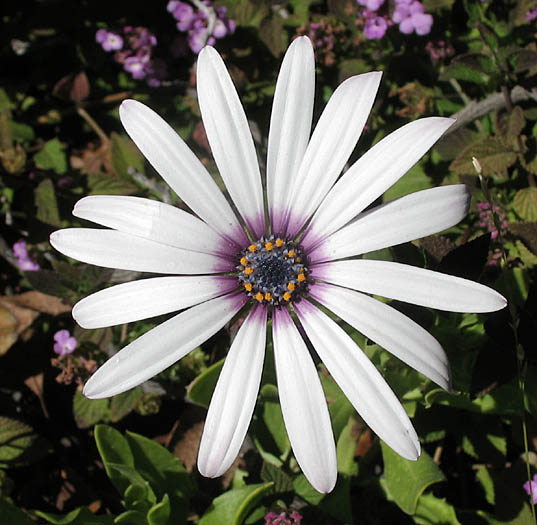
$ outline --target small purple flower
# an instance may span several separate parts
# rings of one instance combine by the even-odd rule
[[[303,517],[298,512],[294,511],[287,518],[287,514],[284,512],[277,514],[273,512],[268,513],[264,518],[265,520],[265,525],[300,525]]]
[[[19,268],[24,271],[35,271],[40,269],[40,265],[30,258],[27,250],[27,246],[24,240],[18,240],[13,246],[13,253],[17,261]]]
[[[532,502],[535,506],[537,503],[537,474],[535,474],[532,481],[527,481],[523,484],[523,488],[532,499]]]
[[[535,8],[529,10],[526,14],[525,17],[526,21],[530,22],[536,19],[537,19],[537,7],[533,7]]]
[[[186,3],[174,1],[168,2],[168,9],[172,14],[177,21],[176,25],[179,31],[188,31],[196,17],[195,11],[192,6]],[[170,8],[173,3],[172,9]]]
[[[404,0],[397,3],[397,5],[392,15],[392,21],[399,25],[400,32],[404,34],[410,34],[415,31],[419,35],[424,35],[429,33],[433,23],[433,19],[432,15],[426,13],[423,5],[417,0],[415,0],[410,3]]]
[[[75,349],[77,345],[77,340],[72,336],[70,334],[68,330],[63,329],[59,331],[54,334],[54,339],[55,343],[53,347],[55,353],[61,356],[72,353]]]
[[[147,62],[142,59],[141,57],[137,56],[131,56],[126,59],[124,65],[124,69],[130,73],[134,79],[142,79],[146,77],[146,69],[145,67]]]
[[[104,29],[99,29],[96,34],[96,41],[101,44],[102,48],[106,51],[116,51],[122,49],[123,45],[123,40],[121,36],[115,33],[107,31]]]
[[[358,4],[362,6],[371,11],[376,11],[383,5],[385,0],[357,0]]]
[[[367,18],[364,29],[364,35],[369,39],[382,39],[386,32],[388,27],[388,23],[384,17],[377,16],[373,17]]]

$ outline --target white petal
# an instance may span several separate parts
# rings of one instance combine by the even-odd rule
[[[101,225],[167,245],[185,249],[207,253],[235,254],[240,248],[235,244],[225,239],[202,221],[193,215],[177,208],[157,201],[137,197],[105,195],[85,197],[77,202],[72,212],[75,216]]]
[[[209,45],[199,53],[197,67],[197,82],[198,100],[207,137],[217,166],[232,199],[249,228],[259,237],[265,233],[265,222],[261,181],[258,162],[252,137],[244,111],[232,81],[223,61],[217,51]]]
[[[379,301],[357,292],[336,286],[321,284],[315,284],[310,289],[310,295],[360,332],[397,357],[429,378],[443,388],[449,391],[450,385],[450,374],[448,360],[438,341],[419,325],[392,307]]]
[[[302,242],[303,247],[307,247],[311,239],[324,238],[346,224],[379,197],[411,168],[456,120],[446,118],[430,117],[411,122],[400,128],[383,139],[366,152],[337,182],[320,206],[315,215]]]
[[[126,346],[97,370],[85,385],[83,393],[88,398],[95,399],[113,396],[126,391],[144,382],[173,364],[217,332],[237,313],[246,301],[244,293],[220,297],[193,307],[183,312],[154,328]]]
[[[393,262],[362,259],[339,261],[313,266],[311,273],[311,277],[356,290],[415,304],[448,311],[477,313],[495,311],[504,308],[508,302],[500,294],[491,288],[469,280],[433,271]]]
[[[336,89],[325,108],[316,126],[294,182],[289,202],[289,224],[288,235],[293,238],[323,199],[341,172],[356,144],[366,122],[377,92],[381,77],[381,72],[372,72],[348,78]]]
[[[155,169],[186,204],[202,219],[217,231],[241,244],[247,243],[244,233],[229,204],[211,176],[195,155],[174,130],[156,113],[142,103],[132,100],[126,100],[121,104],[119,112],[121,121],[128,134]]]
[[[65,255],[86,263],[112,268],[145,272],[172,274],[194,274],[227,272],[233,270],[233,263],[216,255],[190,251],[161,244],[125,233],[114,230],[101,229],[71,228],[57,231],[50,235],[50,242],[53,247]]]
[[[238,286],[235,278],[219,276],[171,276],[145,279],[121,284],[104,289],[81,300],[73,308],[72,315],[79,325],[87,329],[93,329],[121,324],[148,318],[180,310],[230,292]]]
[[[308,255],[311,263],[348,257],[399,244],[439,232],[456,224],[467,214],[470,203],[470,194],[465,185],[460,184],[433,188],[413,193],[377,207],[358,216],[357,220],[341,229],[324,240]]]
[[[284,231],[285,212],[290,190],[307,146],[311,130],[315,82],[315,69],[313,47],[308,37],[299,37],[292,42],[284,58],[277,81],[273,102],[268,143],[267,164],[267,194],[269,214],[273,233],[280,233]]]
[[[284,420],[295,458],[308,480],[316,490],[322,493],[330,492],[335,485],[337,474],[337,462],[333,434],[328,409],[317,371],[305,344],[286,309],[274,309],[273,314],[273,344],[279,396]]]
[[[236,457],[244,440],[256,403],[262,373],[266,339],[267,311],[266,307],[257,307],[252,310],[238,332],[227,356],[212,397],[205,423],[198,456],[198,469],[203,476],[217,477],[223,474],[229,469]]]
[[[307,335],[321,359],[334,379],[352,404],[372,430],[403,458],[416,461],[420,454],[420,444],[416,433],[402,405],[376,368],[367,357],[342,328],[309,302],[305,300],[295,304],[295,309]]]

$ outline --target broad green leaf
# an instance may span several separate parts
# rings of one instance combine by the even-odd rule
[[[38,516],[55,525],[112,525],[114,522],[114,517],[109,515],[95,515],[87,507],[81,507],[72,511],[65,515],[44,512],[38,510],[33,512]]]
[[[45,179],[36,187],[34,194],[35,203],[37,210],[37,219],[45,223],[53,226],[60,227],[61,223],[58,208],[54,186],[50,179]]]
[[[7,525],[33,525],[36,523],[29,518],[24,512],[5,499],[0,498],[0,514],[2,517],[3,522]]]
[[[177,519],[172,522],[169,521],[171,516],[171,511],[169,498],[167,494],[165,494],[162,500],[154,505],[147,513],[147,521],[148,525],[165,525],[169,523],[179,523]]]
[[[422,525],[436,524],[449,525],[461,525],[461,523],[458,519],[454,507],[448,503],[445,499],[438,498],[431,494],[424,494],[419,498],[417,507],[413,518],[416,523]]]
[[[130,171],[133,169],[138,172],[143,174],[145,171],[143,157],[130,141],[122,137],[116,133],[112,133],[110,143],[110,161],[113,169],[116,175],[124,179],[130,180]]]
[[[524,221],[537,221],[537,187],[529,187],[519,190],[514,197],[513,204],[516,211]]]
[[[527,49],[519,49],[511,53],[510,53],[508,58],[513,68],[514,72],[519,73],[528,70],[537,66],[537,53],[535,50]]]
[[[505,145],[518,149],[518,140],[525,125],[525,119],[523,109],[519,106],[515,106],[511,112],[498,122],[498,131],[501,136],[501,138]]]
[[[267,462],[263,462],[263,464],[260,475],[262,480],[266,482],[273,482],[274,486],[273,489],[275,493],[291,492],[293,489],[293,482],[290,476],[289,476],[279,467]]]
[[[127,415],[135,408],[139,401],[143,396],[143,390],[138,387],[113,397],[110,399],[110,421],[117,422]]]
[[[51,170],[60,175],[67,173],[67,159],[65,153],[59,140],[55,138],[45,143],[42,149],[34,155],[34,160],[38,168],[44,170]]]
[[[399,507],[406,513],[411,515],[415,513],[419,499],[425,490],[431,485],[445,480],[445,476],[427,453],[423,450],[420,458],[416,461],[410,461],[401,457],[383,442],[381,440],[381,445],[384,462],[384,474],[387,487],[391,496]]]
[[[17,420],[2,416],[0,416],[0,468],[20,466],[36,461],[48,453],[49,449],[48,443],[42,438],[37,435],[33,428],[28,425]]]
[[[279,401],[265,401],[257,405],[254,415],[250,430],[254,442],[259,452],[265,461],[270,463],[279,467],[283,464],[283,460],[287,457],[291,449],[284,422]]]
[[[451,79],[455,79],[478,84],[483,86],[489,84],[490,76],[464,63],[460,63],[453,61],[446,67],[440,75],[440,80],[447,81]]]
[[[263,21],[259,29],[259,36],[273,55],[278,58],[286,44],[285,40],[285,35],[283,29],[283,19],[277,12],[273,12],[271,16]]]
[[[78,389],[75,393],[73,400],[73,412],[78,428],[88,428],[99,422],[104,421],[108,418],[109,410],[109,399],[98,399],[92,400],[85,397]]]
[[[296,20],[300,25],[307,23],[309,15],[309,7],[313,0],[290,0],[289,4],[290,3],[293,9],[293,13]]]
[[[472,143],[466,148],[462,152],[450,165],[451,170],[460,175],[473,175],[478,176],[472,162],[472,157],[475,157],[481,164],[483,175],[487,176],[494,175],[503,175],[506,169],[513,165],[516,161],[517,155],[512,149],[505,146],[500,139],[493,137],[488,137],[477,142]]]
[[[127,432],[126,439],[132,454],[135,468],[144,478],[150,482],[158,497],[162,498],[166,492],[172,499],[172,505],[174,502],[174,498],[183,499],[192,495],[194,488],[190,477],[181,463],[174,455],[161,445],[150,439],[138,434]]]
[[[261,484],[248,485],[242,488],[228,491],[213,500],[212,504],[199,521],[199,525],[241,525],[244,520],[249,513],[263,497],[271,491],[273,486],[272,482]]]
[[[259,28],[261,23],[270,13],[269,7],[266,2],[259,0],[241,0],[230,7],[229,16],[236,22],[238,26],[248,26],[256,28]]]
[[[109,465],[113,464],[115,465],[119,464],[134,467],[134,458],[129,446],[128,442],[118,430],[106,425],[97,425],[94,430],[95,439],[99,453],[103,461],[104,466],[108,476],[112,479]],[[128,486],[121,483],[120,493],[123,494]]]
[[[430,188],[434,185],[431,180],[426,174],[420,164],[414,166],[398,181],[385,192],[383,198],[383,202],[387,202],[408,194],[418,191]]]
[[[208,408],[219,376],[225,360],[224,358],[209,367],[194,380],[188,388],[188,397],[193,401]]]
[[[107,472],[110,478],[120,493],[128,498],[126,501],[134,506],[137,511],[142,506],[142,513],[147,512],[149,505],[153,505],[157,500],[155,495],[148,481],[144,479],[140,473],[133,467],[118,463],[111,463],[110,461],[107,465]],[[139,494],[145,494],[145,502],[141,502],[142,505],[137,504],[137,500],[132,497]],[[132,489],[132,485],[140,487],[137,491]]]

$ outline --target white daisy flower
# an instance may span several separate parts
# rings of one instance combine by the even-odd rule
[[[231,466],[244,440],[258,395],[265,350],[268,318],[272,318],[272,336],[279,394],[284,420],[296,460],[312,485],[323,494],[333,489],[337,475],[336,452],[329,414],[316,367],[296,325],[300,326],[337,383],[372,430],[401,456],[414,460],[420,455],[420,442],[404,409],[373,364],[343,329],[319,308],[319,304],[445,389],[450,385],[449,365],[440,344],[423,328],[393,308],[364,294],[372,294],[448,311],[485,312],[502,309],[507,301],[494,290],[471,281],[397,263],[359,259],[361,254],[430,235],[457,224],[468,212],[470,197],[465,185],[452,185],[421,191],[363,211],[405,174],[454,122],[446,118],[424,118],[407,124],[378,142],[340,177],[368,118],[381,78],[380,71],[359,75],[344,81],[333,94],[310,137],[314,96],[314,58],[310,40],[303,36],[293,42],[285,56],[277,82],[270,125],[266,178],[266,207],[255,148],[243,107],[220,55],[210,46],[199,54],[197,76],[199,103],[208,139],[219,170],[238,215],[234,211],[206,169],[171,127],[148,107],[131,99],[121,103],[120,116],[125,129],[151,164],[196,215],[156,201],[134,197],[90,196],[77,202],[73,214],[111,229],[66,228],[51,235],[51,245],[67,256],[99,266],[160,274],[178,274],[116,285],[89,296],[75,305],[72,316],[84,328],[98,328],[136,321],[176,311],[181,312],[124,347],[92,376],[83,389],[87,398],[106,398],[137,386],[176,362],[221,329],[240,311],[250,309],[231,346],[209,408],[199,452],[198,467],[203,476],[219,477]]]

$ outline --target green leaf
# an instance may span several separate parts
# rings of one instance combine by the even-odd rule
[[[134,457],[129,446],[128,442],[118,430],[106,425],[97,425],[94,430],[97,447],[103,461],[104,466],[108,476],[121,493],[124,494],[131,482],[125,483],[120,473],[110,467],[113,465],[122,465],[134,467]]]
[[[224,363],[225,359],[222,359],[209,367],[194,380],[188,388],[188,396],[192,401],[208,408],[219,376]]]
[[[144,478],[150,482],[157,495],[162,498],[167,492],[171,499],[172,507],[176,502],[182,506],[185,497],[190,497],[194,491],[194,487],[188,473],[178,459],[161,445],[154,441],[138,434],[127,432],[126,439],[132,454],[136,470],[141,473]]]
[[[54,186],[50,179],[45,179],[36,187],[34,194],[35,203],[37,210],[37,219],[45,223],[53,226],[60,227],[61,223],[58,208]]]
[[[34,155],[34,161],[39,169],[46,170],[51,170],[60,175],[65,174],[67,170],[67,160],[61,144],[59,140],[55,138],[47,142],[39,152]]]
[[[262,480],[266,482],[274,482],[274,492],[276,493],[291,492],[293,489],[293,482],[290,476],[289,476],[279,467],[267,462],[263,462],[263,464],[260,475]]]
[[[131,195],[137,193],[139,190],[135,184],[131,183],[126,180],[116,176],[98,173],[100,174],[91,174],[87,176],[87,182],[89,190],[88,194],[93,195]]]
[[[454,525],[461,525],[461,523],[458,519],[454,507],[448,503],[445,499],[438,498],[431,494],[424,494],[419,499],[415,514],[413,517],[414,521],[418,524],[431,524]]]
[[[235,21],[238,26],[248,26],[256,28],[259,28],[262,22],[270,13],[269,7],[266,2],[259,0],[241,0],[230,6],[229,17]]]
[[[355,453],[360,434],[358,430],[358,423],[352,416],[341,432],[337,441],[337,456],[338,472],[349,477],[358,475],[358,465],[355,459]]]
[[[332,423],[335,439],[338,440],[343,429],[348,423],[350,417],[355,414],[355,410],[347,398],[332,377],[325,373],[321,373],[320,378],[327,401]]]
[[[133,510],[129,510],[125,512],[117,516],[118,517],[114,520],[114,524],[127,525],[147,525],[147,521],[145,515],[138,511]]]
[[[8,501],[6,499],[0,498],[0,514],[4,523],[11,525],[35,525],[35,522],[29,518],[25,513],[16,507]]]
[[[410,461],[401,457],[383,442],[381,440],[381,445],[384,462],[384,470],[386,485],[391,496],[399,507],[406,513],[411,515],[415,513],[419,499],[427,487],[431,485],[445,480],[445,476],[427,453],[423,450],[420,458],[416,461]]]
[[[277,12],[273,12],[273,15],[263,21],[259,29],[259,35],[261,39],[269,49],[273,56],[278,57],[281,53],[286,44],[285,40],[285,35],[283,29],[283,19]]]
[[[162,500],[154,505],[149,511],[147,515],[147,521],[148,525],[165,525],[172,522],[168,521],[170,520],[171,511],[169,498],[167,494],[165,494]],[[176,518],[173,523],[179,523]]]
[[[143,396],[143,390],[138,387],[113,397],[110,399],[110,421],[117,422],[127,415],[135,408],[139,401]]]
[[[455,79],[469,82],[481,85],[486,85],[490,79],[489,75],[477,70],[476,68],[463,63],[459,63],[452,61],[443,71],[440,75],[440,80],[447,81],[454,78]]]
[[[518,49],[509,55],[509,60],[515,73],[520,73],[527,70],[537,66],[537,52],[533,50],[529,49]]]
[[[72,511],[65,515],[44,512],[38,510],[33,512],[38,516],[55,525],[111,525],[115,522],[113,516],[107,515],[94,515],[87,507],[81,507]]]
[[[109,399],[94,399],[94,400],[86,398],[81,392],[77,390],[73,398],[73,412],[77,426],[80,428],[87,428],[108,418],[109,410]]]
[[[414,166],[398,181],[385,192],[383,198],[383,202],[387,202],[414,192],[430,188],[434,185],[431,180],[426,174],[420,164]]]
[[[488,137],[477,142],[470,144],[450,165],[451,170],[460,175],[477,175],[472,162],[472,157],[476,157],[481,165],[483,171],[483,175],[487,176],[499,174],[502,175],[504,171],[515,163],[517,158],[516,153],[504,145],[500,139],[495,137]]]
[[[15,419],[0,416],[0,467],[8,467],[21,466],[36,461],[49,452],[49,446],[47,442],[36,434],[32,427]]]
[[[29,142],[35,139],[35,133],[32,127],[28,125],[10,120],[9,125],[11,129],[12,138],[17,142]]]
[[[477,472],[476,478],[481,485],[484,491],[486,500],[489,504],[494,505],[495,503],[495,495],[494,482],[490,473],[486,466],[481,466]]]
[[[199,521],[199,525],[240,525],[249,513],[263,497],[271,491],[274,484],[271,482],[266,483],[250,485],[237,489],[229,491],[214,499],[211,505]]]
[[[524,221],[537,221],[537,187],[529,187],[519,190],[514,197],[513,204],[516,211]]]
[[[122,137],[116,133],[112,133],[110,143],[110,161],[112,168],[117,176],[130,181],[131,176],[129,172],[133,169],[140,173],[144,174],[145,172],[143,157],[130,141]]]
[[[518,148],[518,140],[525,125],[525,119],[523,109],[519,106],[515,106],[511,112],[499,121],[498,130],[502,140],[506,146]]]

